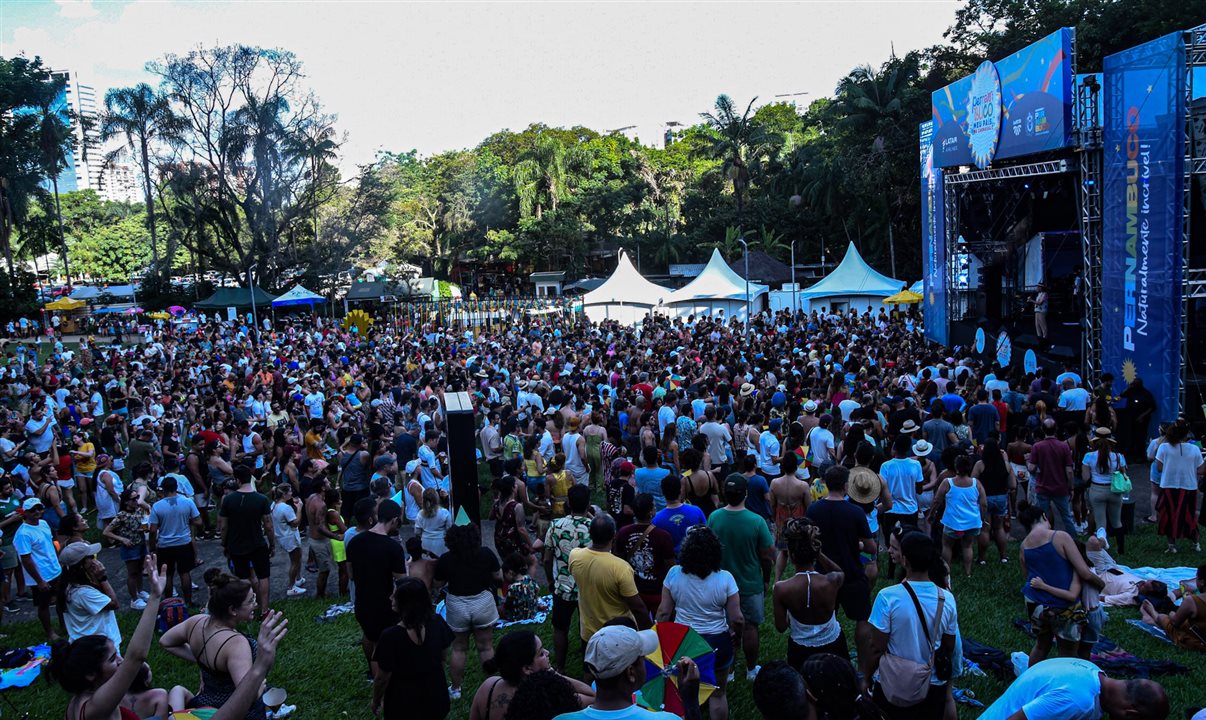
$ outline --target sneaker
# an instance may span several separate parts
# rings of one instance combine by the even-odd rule
[[[294,585],[296,587],[305,587],[306,583],[306,578],[300,577]]]
[[[130,608],[133,610],[144,610],[148,604],[144,600],[136,598],[130,601]]]
[[[735,681],[735,672],[731,671],[730,671],[727,677],[727,682],[731,683]]]
[[[1095,533],[1096,537],[1100,539],[1103,543],[1105,550],[1109,550],[1110,547],[1106,531],[1104,527],[1099,527]]]
[[[194,582],[191,582],[191,589],[195,591],[199,590],[201,589],[199,585]]]
[[[10,601],[10,603],[4,607],[4,612],[10,613],[14,613],[19,612],[19,608],[15,604]]]
[[[1196,552],[1201,552],[1200,543],[1196,542],[1193,545],[1193,551]]]
[[[301,596],[305,595],[307,591],[303,588],[293,586],[286,591],[286,597],[294,597]]]
[[[149,597],[149,593],[146,591],[140,591],[138,594],[138,598],[142,600],[147,600]]]
[[[297,710],[297,705],[292,705],[282,704],[275,712],[271,711],[267,711],[266,715],[269,720],[279,720],[288,716]]]
[[[762,666],[758,665],[752,669],[747,671],[746,676],[747,681],[753,681],[756,679],[757,675]]]
[[[460,700],[462,696],[462,692],[461,688],[454,687],[450,685],[448,689],[448,692],[450,700],[455,701]]]
[[[1165,552],[1167,554],[1177,554],[1177,548],[1175,544],[1169,544]]]

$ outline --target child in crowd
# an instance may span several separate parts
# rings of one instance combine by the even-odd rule
[[[535,615],[540,594],[539,585],[531,576],[536,566],[535,555],[526,555],[519,552],[513,552],[504,559],[502,570],[506,590],[500,614],[504,621],[513,622],[532,619]]]
[[[423,581],[431,594],[434,584],[434,573],[436,564],[438,560],[438,556],[423,547],[421,537],[413,536],[406,541],[406,550],[409,558],[407,566],[407,574]]]
[[[305,594],[304,584],[306,580],[301,577],[301,547],[299,529],[299,513],[300,503],[294,499],[292,486],[285,481],[274,488],[274,504],[272,512],[272,521],[277,548],[289,556],[289,588],[286,592],[286,597],[293,597]]]

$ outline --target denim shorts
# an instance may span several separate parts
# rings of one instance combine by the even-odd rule
[[[1007,517],[1009,512],[1008,507],[1008,495],[995,495],[987,497],[987,506],[990,517]]]
[[[119,549],[119,555],[121,560],[125,562],[142,561],[147,555],[147,547],[145,541],[136,545],[130,547],[122,546]]]
[[[734,649],[731,635],[727,632],[713,634],[702,634],[702,636],[714,650],[714,666],[717,671],[727,670],[734,663]]]
[[[765,620],[765,598],[763,593],[759,593],[755,595],[740,595],[740,608],[746,625],[759,625]]]

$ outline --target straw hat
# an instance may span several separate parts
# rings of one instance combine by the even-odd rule
[[[751,395],[755,392],[755,386],[751,383],[746,382],[742,384],[739,391],[740,397],[747,397]]]
[[[854,468],[850,474],[847,489],[848,498],[856,503],[867,504],[874,502],[880,496],[882,488],[881,481],[877,474],[868,468]]]
[[[924,457],[929,455],[933,451],[933,446],[927,441],[923,439],[916,442],[912,445],[913,454],[918,457]]]
[[[1115,443],[1116,441],[1109,427],[1097,427],[1094,432],[1095,440]]]
[[[907,419],[902,425],[900,432],[902,434],[912,434],[918,431],[921,428],[911,419]]]

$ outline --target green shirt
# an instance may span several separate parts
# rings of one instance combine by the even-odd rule
[[[19,510],[21,502],[14,494],[8,500],[0,500],[0,520],[6,519]],[[12,545],[14,537],[22,522],[16,522],[3,527],[3,532],[2,545],[7,546]]]
[[[773,546],[773,539],[766,521],[759,515],[747,509],[737,511],[721,508],[714,511],[708,519],[708,527],[718,536],[723,548],[721,567],[733,575],[737,583],[739,594],[746,597],[760,594],[765,591],[763,579],[760,551]]]

